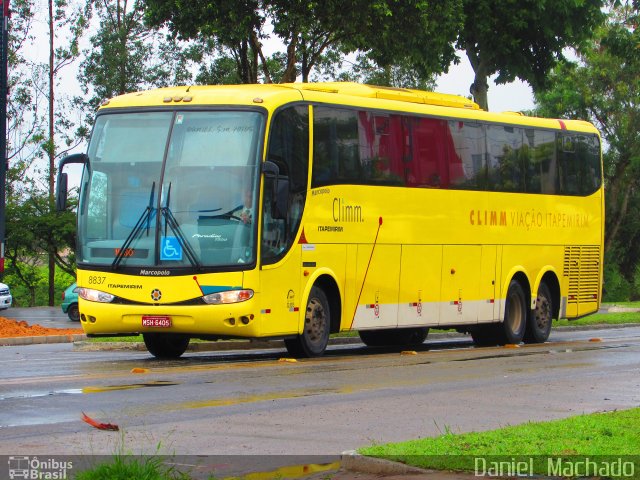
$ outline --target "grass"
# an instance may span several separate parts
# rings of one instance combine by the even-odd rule
[[[587,325],[610,324],[640,323],[640,312],[618,312],[614,313],[598,313],[575,320],[564,320],[554,321],[553,326],[556,327],[570,326]]]
[[[161,459],[154,457],[137,457],[116,455],[111,462],[106,463],[102,463],[90,469],[77,473],[74,478],[77,480],[129,480],[133,479],[148,480],[186,480],[192,477],[171,467],[164,464]]]
[[[603,306],[612,307],[636,308],[640,308],[640,301],[629,301],[625,302],[608,302],[603,304]]]
[[[406,442],[377,445],[359,449],[358,453],[400,462],[417,467],[443,470],[474,471],[477,457],[521,460],[529,456],[535,456],[535,474],[547,475],[547,458],[557,456],[575,458],[599,456],[611,457],[634,455],[635,471],[640,473],[638,454],[640,450],[640,408],[630,410],[584,415],[548,422],[532,422],[479,433],[454,434],[447,430],[439,437],[411,440]]]

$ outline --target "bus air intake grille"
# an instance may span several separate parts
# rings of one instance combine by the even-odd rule
[[[600,250],[599,246],[566,246],[564,253],[564,258],[563,275],[568,278],[569,285],[568,294],[568,303],[577,303],[594,302],[599,298],[600,290]]]

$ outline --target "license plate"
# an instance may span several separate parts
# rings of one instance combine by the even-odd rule
[[[150,327],[167,328],[171,327],[172,323],[170,316],[145,315],[142,315],[142,327]]]

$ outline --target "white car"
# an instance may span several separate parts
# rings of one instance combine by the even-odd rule
[[[11,307],[12,303],[12,298],[9,287],[5,283],[0,283],[0,311]]]

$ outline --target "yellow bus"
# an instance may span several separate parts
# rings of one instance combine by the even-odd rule
[[[105,101],[97,114],[87,153],[71,155],[60,162],[58,208],[66,206],[66,163],[84,163],[78,207],[77,267],[82,327],[89,336],[142,334],[149,352],[160,359],[182,356],[191,338],[214,339],[241,338],[283,339],[291,355],[322,356],[332,333],[355,330],[368,346],[421,344],[432,327],[468,332],[478,345],[547,341],[553,318],[575,318],[597,311],[601,298],[604,221],[604,197],[599,133],[591,124],[581,121],[533,118],[513,113],[488,113],[464,97],[412,90],[345,83],[203,86],[166,88],[128,94]]]

